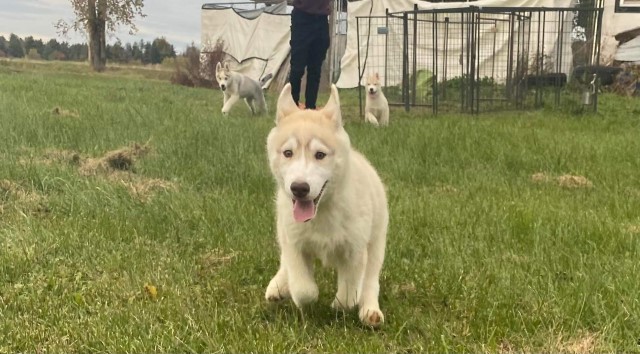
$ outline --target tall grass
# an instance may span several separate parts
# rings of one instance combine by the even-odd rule
[[[319,302],[301,315],[291,303],[268,305],[262,295],[278,265],[273,206],[274,184],[268,170],[264,148],[266,136],[272,125],[275,94],[268,97],[272,115],[255,119],[241,103],[224,119],[220,113],[222,98],[219,91],[187,88],[133,76],[85,75],[70,65],[55,71],[1,64],[0,69],[0,343],[0,352],[300,352],[524,352],[639,351],[640,307],[640,177],[640,102],[606,95],[597,114],[576,115],[549,110],[473,116],[408,114],[394,108],[390,127],[378,130],[359,121],[355,91],[341,90],[348,131],[354,144],[378,169],[388,188],[391,218],[380,303],[387,323],[379,332],[362,328],[355,313],[335,313],[329,308],[335,289],[333,272],[318,268]],[[88,161],[100,161],[112,152],[136,143],[148,147],[147,154],[135,156],[133,172],[105,168],[84,174]],[[150,181],[164,181],[147,190]]]

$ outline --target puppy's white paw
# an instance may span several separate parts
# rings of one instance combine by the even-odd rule
[[[355,307],[357,303],[357,299],[355,297],[349,298],[342,298],[337,295],[336,296],[331,305],[332,308],[336,310],[349,310]]]
[[[359,317],[362,323],[366,325],[371,327],[376,328],[380,327],[384,322],[384,316],[380,309],[376,308],[372,308],[362,307],[359,312]]]
[[[302,286],[298,286],[294,289],[290,289],[291,298],[294,302],[298,308],[310,303],[315,302],[318,298],[319,291],[317,285],[313,281]]]
[[[289,289],[287,284],[278,284],[276,281],[272,280],[269,284],[266,290],[265,295],[265,299],[270,302],[276,302],[290,297]]]
[[[222,114],[225,118],[226,117],[228,116],[228,111],[224,111],[223,109]]]

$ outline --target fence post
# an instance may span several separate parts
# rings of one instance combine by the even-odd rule
[[[409,48],[408,43],[408,13],[403,11],[403,75],[403,85],[402,96],[405,109],[406,112],[409,112],[409,82],[408,73],[409,69],[408,67],[409,63],[408,52]]]

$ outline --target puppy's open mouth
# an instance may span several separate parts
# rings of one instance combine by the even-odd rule
[[[317,206],[322,196],[328,181],[325,181],[322,187],[320,192],[316,198],[312,200],[292,199],[293,205],[293,214],[295,222],[305,222],[309,221],[315,217],[317,209]]]

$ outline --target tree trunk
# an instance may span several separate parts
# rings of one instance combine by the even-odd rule
[[[96,0],[89,0],[88,3],[87,29],[89,37],[89,60],[91,65],[94,70],[99,72],[104,70],[106,66],[106,4],[105,0],[99,0],[96,7]]]

